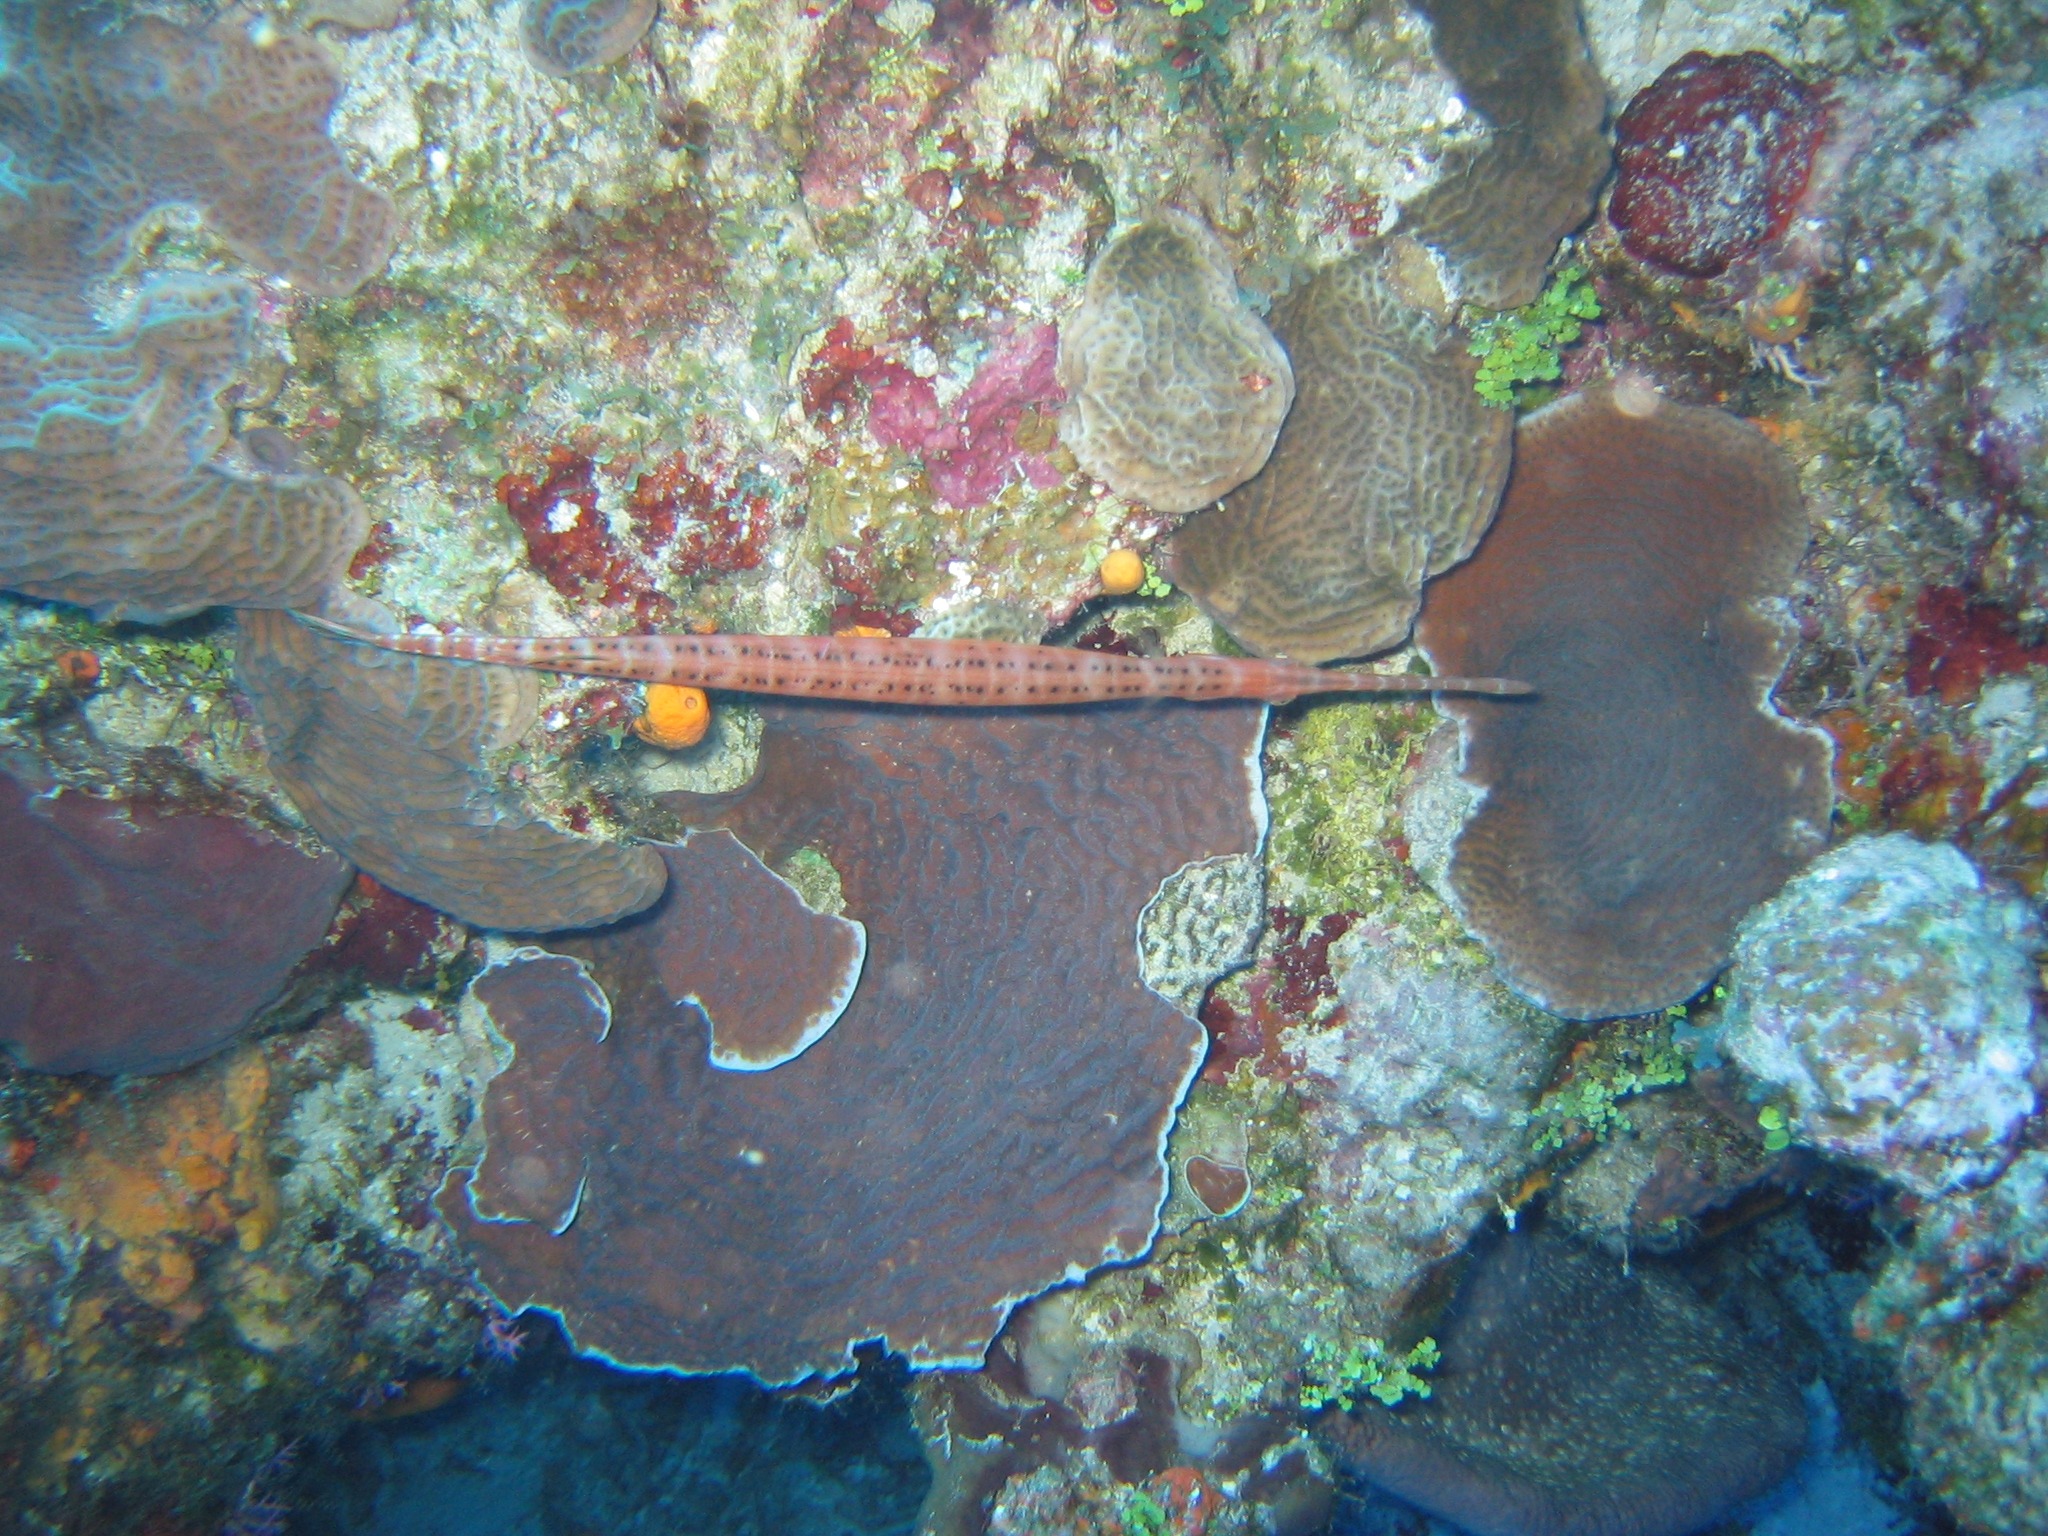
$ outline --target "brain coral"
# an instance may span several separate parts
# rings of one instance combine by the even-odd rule
[[[1738,920],[1824,845],[1832,803],[1827,738],[1784,720],[1765,702],[1787,655],[1784,620],[1767,606],[1786,588],[1809,534],[1793,472],[1759,432],[1723,412],[1668,403],[1632,387],[1575,395],[1524,420],[1502,512],[1477,556],[1432,586],[1416,640],[1438,670],[1492,670],[1533,682],[1538,694],[1518,707],[1446,700],[1463,733],[1463,775],[1486,794],[1458,837],[1447,875],[1453,901],[1516,988],[1545,1008],[1575,1018],[1648,1012],[1690,997],[1725,964]]]
[[[538,931],[602,924],[649,905],[664,888],[666,869],[654,852],[570,837],[495,796],[479,764],[482,752],[514,741],[533,720],[538,690],[528,674],[392,654],[319,635],[283,613],[250,610],[240,615],[236,673],[262,725],[270,767],[316,832],[384,884],[480,927]],[[388,617],[361,603],[345,615],[365,627],[389,628]]]
[[[1678,1278],[1641,1263],[1631,1269],[1541,1227],[1494,1235],[1473,1259],[1450,1309],[1434,1329],[1442,1354],[1429,1397],[1389,1410],[1363,1400],[1355,1416],[1326,1415],[1319,1428],[1344,1467],[1476,1536],[1684,1536],[1707,1529],[1790,1474],[1805,1447],[1806,1413],[1798,1385],[1766,1348],[1707,1306]]]
[[[146,17],[108,34],[94,6],[0,5],[9,68],[0,85],[0,356],[0,586],[144,619],[169,619],[215,603],[262,606],[308,603],[338,574],[368,529],[349,488],[324,476],[235,477],[208,465],[223,432],[212,398],[246,352],[249,293],[234,281],[192,277],[155,278],[113,326],[101,326],[83,290],[117,266],[139,221],[166,204],[194,205],[238,254],[314,293],[346,293],[385,261],[395,221],[389,200],[350,177],[323,131],[336,80],[316,45],[288,36],[260,49],[235,27],[183,30]]]
[[[312,856],[233,817],[201,812],[170,814],[140,803],[98,799],[72,791],[42,795],[0,769],[0,1035],[23,1064],[50,1072],[158,1072],[189,1064],[224,1046],[283,991],[290,970],[326,933],[351,871],[332,854]]]
[[[520,13],[520,40],[525,57],[537,69],[556,77],[609,65],[625,55],[648,30],[657,12],[657,0],[525,0]]]
[[[1455,279],[1459,298],[1491,309],[1509,308],[1535,301],[1558,241],[1586,220],[1611,159],[1604,132],[1605,91],[1581,33],[1578,0],[1424,0],[1418,7],[1432,19],[1435,53],[1489,129],[1486,139],[1446,154],[1436,184],[1404,212],[1404,228],[1440,254]]]
[[[2040,922],[2023,898],[1988,889],[1975,867],[1952,845],[1926,845],[1902,833],[1857,839],[1823,856],[1742,922],[1729,981],[1721,1045],[1744,1068],[1790,1097],[1794,1136],[1835,1155],[1851,1158],[1929,1197],[1988,1179],[2004,1163],[2037,1099],[2028,1077],[2039,1056],[2034,1020],[2035,958],[2048,943]]]
[[[718,1071],[702,1017],[676,1002],[687,980],[664,972],[662,950],[690,913],[676,902],[603,934],[550,942],[585,965],[613,1018],[553,958],[509,975],[486,1001],[523,1053],[528,1016],[576,1065],[494,1082],[505,1113],[538,1131],[536,1185],[553,1192],[522,1221],[480,1220],[459,1178],[440,1204],[500,1300],[559,1308],[579,1347],[635,1364],[703,1372],[743,1367],[776,1382],[849,1369],[853,1344],[881,1336],[919,1365],[976,1363],[1013,1304],[1073,1274],[1145,1250],[1166,1190],[1164,1136],[1204,1053],[1204,1031],[1143,986],[1136,943],[1139,914],[1165,879],[1190,863],[1257,849],[1264,824],[1256,794],[1262,711],[1238,705],[937,713],[769,703],[759,778],[733,798],[671,797],[688,819],[725,821],[774,866],[807,848],[839,872],[847,914],[867,925],[867,966],[839,1022],[799,1056],[767,1071]],[[730,978],[782,990],[793,947],[768,934],[721,957]],[[558,1233],[565,1189],[581,1185],[573,1222]]]
[[[1091,268],[1083,301],[1060,327],[1058,377],[1069,398],[1060,418],[1060,435],[1084,468],[1122,494],[1170,514],[1194,511],[1246,481],[1265,463],[1294,397],[1295,381],[1288,355],[1241,298],[1227,254],[1207,226],[1187,215],[1168,209],[1117,237]]]
[[[1473,391],[1476,362],[1436,316],[1403,296],[1392,257],[1374,250],[1325,270],[1275,308],[1275,326],[1300,368],[1300,395],[1264,470],[1223,505],[1192,518],[1172,540],[1172,576],[1238,641],[1256,653],[1316,662],[1379,651],[1404,639],[1414,618],[1423,581],[1467,557],[1492,517],[1510,466],[1511,426],[1507,413],[1487,407]]]

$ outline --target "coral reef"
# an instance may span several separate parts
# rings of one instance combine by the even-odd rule
[[[1757,52],[1721,58],[1693,51],[1684,55],[1630,102],[1616,121],[1616,181],[1608,212],[1626,250],[1636,257],[1685,276],[1716,277],[1734,263],[1755,256],[1787,230],[1803,197],[1828,120],[1825,104],[1774,58]]]
[[[1825,844],[1831,795],[1826,738],[1788,723],[1764,702],[1786,659],[1785,630],[1765,606],[1783,591],[1808,538],[1806,515],[1786,463],[1760,434],[1720,412],[1674,405],[1636,386],[1577,394],[1523,423],[1508,498],[1481,555],[1433,586],[1417,640],[1437,669],[1510,667],[1540,690],[1526,706],[1449,702],[1464,735],[1463,774],[1487,794],[1458,837],[1447,878],[1456,903],[1516,987],[1546,1008],[1585,1019],[1649,1011],[1690,998],[1725,964],[1737,920]]]
[[[1440,254],[1459,299],[1490,309],[1509,309],[1535,301],[1558,241],[1585,221],[1611,161],[1603,129],[1607,95],[1582,39],[1578,0],[1427,0],[1418,7],[1430,18],[1436,55],[1456,79],[1463,98],[1487,126],[1484,138],[1449,149],[1435,185],[1405,211],[1404,230]]]
[[[0,1187],[0,1341],[11,1383],[0,1404],[0,1518],[15,1528],[73,1530],[133,1528],[140,1510],[174,1530],[222,1529],[251,1475],[299,1431],[333,1425],[409,1378],[452,1379],[471,1354],[479,1322],[452,1241],[426,1204],[462,1129],[489,1048],[467,1029],[419,1027],[387,1003],[328,1014],[315,1027],[242,1045],[186,1072],[125,1082],[118,1094],[92,1094],[80,1080],[0,1078],[0,1141],[14,1150]]]
[[[243,475],[210,465],[225,432],[213,397],[247,355],[252,293],[240,282],[201,275],[162,276],[147,283],[111,327],[98,319],[88,289],[118,266],[137,227],[166,206],[193,205],[235,254],[316,294],[347,293],[384,262],[394,231],[390,201],[350,177],[323,130],[337,82],[322,52],[305,38],[282,38],[262,49],[229,25],[186,31],[147,17],[112,35],[102,34],[92,7],[11,2],[0,14],[12,46],[3,95],[8,163],[0,195],[6,275],[0,282],[0,325],[9,339],[1,375],[0,586],[142,619],[170,619],[216,603],[287,606],[310,601],[339,575],[368,529],[353,490],[319,474]]]
[[[1713,1524],[1790,1473],[1806,1445],[1806,1412],[1797,1387],[1778,1367],[1764,1344],[1706,1306],[1678,1279],[1645,1266],[1624,1275],[1615,1261],[1542,1228],[1494,1235],[1480,1245],[1444,1318],[1435,1325],[1442,1361],[1427,1397],[1390,1409],[1362,1403],[1355,1413],[1325,1415],[1318,1432],[1344,1467],[1478,1536],[1683,1536]]]
[[[1792,1139],[1858,1163],[1928,1197],[1989,1180],[2008,1158],[2037,1097],[2029,1079],[2040,1053],[2035,1021],[2036,955],[2048,946],[2048,935],[2026,901],[1990,889],[1962,853],[1896,833],[1858,839],[1826,854],[1743,920],[1737,934],[1721,1025],[1720,1046],[1773,1096],[1785,1096]]]
[[[1326,269],[1274,310],[1274,325],[1299,371],[1299,396],[1267,466],[1223,506],[1197,515],[1173,537],[1172,576],[1239,642],[1255,652],[1314,662],[1378,651],[1402,641],[1415,617],[1422,583],[1468,556],[1491,519],[1509,470],[1510,418],[1486,406],[1473,391],[1475,363],[1408,281],[1399,253],[1382,248]]]
[[[1167,210],[1119,235],[1095,261],[1080,306],[1065,319],[1060,329],[1059,378],[1069,397],[1060,419],[1060,435],[1083,467],[1120,493],[1167,513],[1193,512],[1240,486],[1264,466],[1296,394],[1289,354],[1241,300],[1227,253],[1210,229],[1189,215]]]
[[[527,674],[389,654],[324,636],[282,614],[248,610],[240,618],[236,673],[263,727],[272,771],[322,838],[388,885],[477,926],[533,931],[597,925],[645,907],[661,893],[667,872],[656,854],[642,849],[574,838],[512,807],[483,774],[482,754],[518,739],[537,713],[537,691]],[[373,606],[357,604],[340,610],[376,628],[389,623]]]
[[[867,926],[867,970],[837,1024],[799,1056],[769,1071],[719,1072],[695,1009],[679,1012],[666,969],[663,911],[593,938],[552,943],[589,967],[587,981],[566,958],[523,957],[490,974],[489,1006],[525,1051],[574,1052],[574,1066],[496,1080],[486,1112],[530,1128],[549,1155],[531,1170],[543,1193],[513,1223],[481,1219],[486,1182],[456,1179],[440,1200],[492,1291],[513,1308],[534,1301],[561,1312],[578,1347],[629,1363],[695,1371],[745,1368],[771,1382],[848,1369],[854,1343],[880,1336],[918,1365],[974,1361],[1019,1298],[1149,1244],[1164,1191],[1163,1140],[1200,1059],[1201,1030],[1143,988],[1135,943],[1139,911],[1183,865],[1258,846],[1255,749],[1263,713],[1243,706],[943,715],[770,705],[758,778],[728,801],[673,797],[680,815],[727,824],[774,867],[811,848],[837,872],[846,911]],[[755,964],[780,973],[787,945],[767,935]],[[551,1018],[534,991],[582,1000]],[[747,974],[725,955],[726,987]]]
[[[636,1285],[655,1319],[711,1295],[747,1346],[799,1336],[854,1280],[866,1317],[830,1316],[774,1370],[841,1369],[857,1332],[917,1340],[928,1286],[963,1324],[920,1358],[964,1361],[1015,1306],[983,1369],[920,1371],[912,1390],[938,1473],[928,1527],[1066,1533],[1412,1531],[1428,1519],[1365,1487],[1335,1495],[1301,1415],[1411,1358],[1487,1215],[1568,1227],[1620,1267],[1652,1251],[1784,1329],[1763,1346],[1780,1375],[1825,1373],[1848,1438],[1897,1490],[1934,1471],[1964,1519],[2035,1530],[2022,1380],[2045,1245],[2038,1116],[1966,1186],[1931,1199],[1804,1146],[1796,1105],[1672,1048],[1721,1022],[1726,996],[1578,1029],[1527,1004],[1434,892],[1477,796],[1427,700],[1276,708],[1264,758],[1274,834],[1257,857],[1248,711],[1112,711],[1085,742],[1013,716],[777,708],[754,786],[760,714],[720,697],[696,746],[650,744],[635,687],[380,663],[294,629],[280,669],[262,616],[139,627],[0,597],[0,745],[58,809],[131,804],[279,829],[306,817],[460,893],[459,842],[545,922],[627,884],[680,838],[709,873],[648,914],[547,947],[583,958],[616,1020],[571,1042],[553,1089],[537,1025],[494,1036],[470,977],[511,952],[365,874],[260,1037],[173,1076],[111,1082],[0,1068],[0,1523],[43,1529],[270,1529],[316,1485],[365,1482],[292,1523],[633,1523],[625,1458],[689,1483],[684,1524],[901,1530],[921,1483],[904,1423],[811,1505],[758,1388],[611,1372],[604,1395],[567,1385],[556,1330],[481,1293],[498,1221],[467,1252],[435,1209],[447,1169],[479,1166],[561,1268],[541,1290],[579,1329]],[[1913,831],[2034,892],[2048,873],[2039,404],[2041,19],[2021,7],[1584,0],[1584,33],[1617,105],[1686,53],[1770,52],[1829,118],[1788,226],[1712,279],[1655,269],[1599,220],[1544,272],[1605,162],[1572,6],[736,0],[646,8],[618,0],[552,6],[555,19],[628,23],[615,63],[556,76],[523,61],[516,0],[53,0],[5,8],[17,287],[18,380],[47,402],[73,377],[176,487],[364,502],[377,521],[345,579],[419,632],[596,637],[859,633],[1058,642],[1181,665],[1230,641],[1157,575],[1176,519],[1097,483],[1058,436],[1057,340],[1112,235],[1175,208],[1217,234],[1249,314],[1355,264],[1396,295],[1473,415],[1420,493],[1477,491],[1516,406],[1629,378],[1752,420],[1798,478],[1816,537],[1784,582],[1782,707],[1834,737],[1841,826]],[[1659,761],[1718,762],[1775,794],[1762,661],[1702,712],[1628,629],[1527,712],[1571,700],[1568,776],[1670,805],[1696,791]],[[381,213],[394,258],[352,292],[230,228],[254,204],[157,194],[224,143],[239,187],[277,214]],[[823,1021],[782,922],[843,942],[711,824],[729,820],[812,909],[862,921],[875,947],[840,1021],[795,1058],[756,1072],[715,1067],[713,1039],[773,1059]],[[1660,614],[1735,649],[1764,642],[1704,559],[1621,607],[1567,574],[1547,597],[1593,624]],[[1617,872],[1712,873],[1714,847],[1675,844],[1616,793]],[[1332,435],[1343,500],[1419,440],[1399,424]],[[63,56],[99,71],[57,111],[19,60]],[[1305,586],[1358,551],[1333,527],[1282,557]],[[259,745],[309,708],[336,773]],[[1232,834],[1201,846],[1156,831],[1186,808]],[[138,570],[92,601],[167,612]],[[436,784],[437,820],[401,825],[419,774]],[[483,1457],[504,1502],[464,1496]],[[1241,743],[1173,737],[1230,718]]]
[[[196,1061],[226,1045],[283,992],[292,968],[325,934],[351,873],[333,854],[311,855],[230,815],[92,798],[78,792],[40,793],[0,767],[0,968],[0,1039],[23,1065],[54,1072],[160,1072]]]

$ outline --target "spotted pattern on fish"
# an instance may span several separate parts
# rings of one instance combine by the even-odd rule
[[[514,637],[372,633],[301,614],[302,621],[349,639],[401,653],[566,673],[741,692],[943,707],[1059,705],[1147,698],[1194,700],[1248,699],[1280,704],[1307,694],[1453,692],[1498,695],[1528,694],[1529,686],[1512,680],[1333,671],[1284,661],[1195,655],[1153,658],[1008,642],[887,637],[696,634],[607,637]]]

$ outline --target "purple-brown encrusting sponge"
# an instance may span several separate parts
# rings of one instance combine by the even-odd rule
[[[0,1040],[23,1065],[52,1072],[159,1072],[187,1065],[224,1046],[281,993],[295,964],[321,941],[352,872],[333,854],[312,855],[233,816],[203,811],[177,812],[69,791],[40,793],[0,769]]]

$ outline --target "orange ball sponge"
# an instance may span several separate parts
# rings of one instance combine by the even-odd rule
[[[687,686],[655,683],[647,686],[644,713],[634,721],[633,729],[636,735],[650,744],[668,750],[677,750],[695,745],[703,739],[711,719],[710,702],[704,690]]]
[[[1144,584],[1147,574],[1144,559],[1133,550],[1120,548],[1111,551],[1102,561],[1099,570],[1099,577],[1104,593],[1113,596],[1127,595],[1136,591]]]

